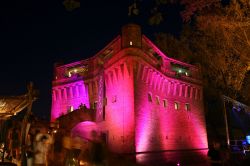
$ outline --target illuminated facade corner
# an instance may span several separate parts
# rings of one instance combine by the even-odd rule
[[[62,114],[66,115],[69,106],[73,106],[76,110],[82,103],[88,108],[95,108],[95,125],[87,123],[79,122],[79,126],[85,125],[95,127],[101,133],[105,133],[106,140],[110,149],[115,152],[122,153],[147,152],[170,150],[193,149],[207,149],[207,136],[203,105],[202,90],[200,71],[198,67],[175,60],[168,57],[159,50],[148,38],[141,34],[139,25],[129,24],[122,28],[122,35],[117,37],[101,51],[91,58],[68,64],[55,67],[55,79],[53,79],[51,120],[53,121],[61,116]],[[80,130],[76,127],[71,131],[80,134],[87,132]]]

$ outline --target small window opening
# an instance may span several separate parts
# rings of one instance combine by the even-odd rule
[[[148,101],[151,102],[152,102],[152,94],[150,93],[148,93]]]
[[[164,98],[163,103],[164,108],[168,107],[167,106],[167,100],[165,99]]]
[[[190,104],[188,103],[185,104],[185,109],[186,111],[190,111]]]
[[[174,103],[175,110],[179,110],[180,104],[177,102]]]
[[[159,96],[156,96],[156,101],[157,105],[160,105],[160,101]]]

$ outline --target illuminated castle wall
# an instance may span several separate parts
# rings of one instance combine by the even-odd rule
[[[95,122],[99,132],[105,134],[109,148],[114,152],[123,153],[144,152],[185,149],[202,149],[207,148],[207,137],[204,113],[203,107],[202,88],[199,68],[195,66],[172,59],[163,54],[148,38],[141,34],[139,25],[129,24],[122,28],[122,34],[116,38],[102,50],[93,57],[73,63],[64,65],[57,65],[55,68],[55,77],[53,81],[53,85],[51,119],[53,121],[61,115],[78,108],[81,103],[95,110],[96,116]],[[75,127],[72,131],[84,128],[82,124],[88,122],[82,122],[81,125]]]

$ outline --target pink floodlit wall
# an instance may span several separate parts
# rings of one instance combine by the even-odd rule
[[[167,150],[200,149],[208,148],[207,141],[206,127],[205,123],[202,98],[202,90],[201,86],[193,84],[176,79],[166,77],[150,65],[137,62],[135,66],[136,66],[135,97],[135,142],[136,152],[146,152]],[[175,104],[178,103],[178,109],[175,109]],[[185,109],[187,103],[189,106],[188,110]]]
[[[171,150],[198,149],[206,149],[208,146],[202,95],[202,88],[198,68],[191,65],[168,58],[162,53],[146,38],[142,37],[138,45],[133,45],[133,41],[129,39],[123,42],[125,48],[111,47],[106,49],[92,58],[88,59],[91,70],[85,75],[79,75],[75,81],[73,78],[64,78],[63,73],[59,80],[55,80],[55,85],[53,86],[51,120],[54,120],[62,115],[67,113],[71,106],[76,110],[80,104],[84,104],[89,108],[97,104],[96,113],[97,117],[95,122],[81,122],[72,129],[72,135],[90,138],[91,130],[96,129],[101,133],[105,133],[109,149],[114,152],[121,153],[134,153]],[[176,77],[176,72],[171,69],[171,62],[187,67],[192,73],[191,77],[187,76]],[[118,39],[114,45],[121,45],[121,40],[125,40],[125,38]],[[141,37],[135,34],[133,37]],[[108,54],[104,53],[108,50]]]
[[[57,118],[68,113],[70,111],[76,109],[82,104],[87,106],[88,109],[90,106],[89,100],[88,89],[84,83],[83,79],[79,81],[76,81],[71,83],[67,83],[63,85],[58,86],[54,86],[52,89],[52,101],[51,120],[53,121]]]
[[[112,151],[120,153],[129,153],[134,152],[134,102],[133,71],[133,66],[129,59],[123,59],[116,63],[112,66],[105,70],[106,98],[107,96],[106,117],[106,121],[105,119],[106,127],[108,130],[109,138],[108,143],[111,150]]]

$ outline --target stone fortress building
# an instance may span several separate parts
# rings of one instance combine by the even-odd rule
[[[200,69],[196,66],[191,65],[168,57],[157,48],[146,36],[142,35],[140,26],[133,24],[129,24],[122,27],[122,33],[117,37],[102,50],[92,57],[68,64],[59,65],[55,66],[55,70],[52,91],[52,100],[51,121],[54,121],[62,115],[66,115],[84,105],[92,111],[95,117],[94,120],[80,122],[71,129],[71,133],[87,139],[90,138],[90,131],[93,129],[97,130],[103,137],[111,151],[119,153],[130,153],[153,152],[172,150],[206,149],[208,145],[203,103],[203,94]]]

